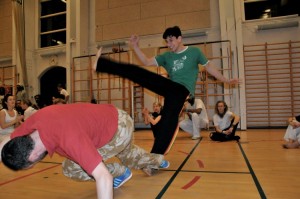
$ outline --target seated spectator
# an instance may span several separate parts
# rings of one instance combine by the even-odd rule
[[[20,123],[23,118],[23,116],[18,115],[17,111],[15,109],[15,99],[13,95],[11,94],[6,94],[3,99],[2,102],[3,109],[0,112],[0,143],[4,136],[11,134],[14,130]]]
[[[289,118],[288,121],[289,124],[286,130],[286,132],[284,136],[284,140],[288,143],[282,145],[284,148],[289,149],[299,148],[300,144],[300,115],[297,115],[299,116]]]
[[[179,123],[180,128],[186,132],[187,132],[192,135],[192,140],[200,139],[201,135],[201,128],[206,128],[208,124],[208,118],[205,106],[202,100],[200,99],[190,98],[185,104],[183,109],[184,119],[181,121]]]
[[[213,117],[213,121],[215,129],[215,132],[210,133],[210,138],[215,141],[227,141],[234,140],[239,141],[240,137],[239,136],[235,136],[235,134],[240,118],[239,116],[228,110],[228,108],[227,104],[223,101],[219,101],[216,103],[215,110],[215,114]]]
[[[21,99],[21,103],[20,105],[24,111],[24,117],[23,119],[24,121],[33,114],[36,113],[36,112],[38,108],[36,106],[34,107],[31,102],[31,101],[27,99],[23,99],[22,101]]]

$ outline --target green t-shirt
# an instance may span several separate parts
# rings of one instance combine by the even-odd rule
[[[169,76],[172,81],[179,83],[185,86],[189,91],[193,95],[194,95],[196,83],[198,77],[199,69],[198,64],[206,65],[209,62],[205,56],[199,48],[190,46],[184,50],[178,53],[171,52],[169,51],[155,57],[158,65],[164,67],[168,73]]]

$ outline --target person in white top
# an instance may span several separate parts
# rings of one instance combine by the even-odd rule
[[[67,89],[66,91],[60,83],[59,85],[58,83],[57,88],[60,94],[64,96],[65,98],[64,99],[66,103],[68,103],[69,97],[69,92],[68,94]]]
[[[200,99],[190,98],[185,104],[185,106],[183,110],[184,116],[185,118],[181,121],[179,123],[180,128],[186,132],[187,132],[192,135],[192,140],[200,139],[201,132],[201,128],[206,128],[208,124],[208,118],[206,109],[204,104],[202,100]]]
[[[24,111],[24,119],[22,120],[26,121],[26,119],[36,112],[37,112],[37,109],[33,107],[31,101],[27,99],[23,99],[22,101],[21,99],[21,104],[20,104],[22,108]]]
[[[238,141],[240,138],[239,136],[235,136],[235,134],[240,118],[239,116],[228,110],[228,107],[225,101],[219,101],[216,103],[215,110],[215,114],[213,117],[213,121],[215,129],[215,132],[210,133],[210,138],[215,141],[225,141],[234,140]]]
[[[9,134],[13,132],[16,126],[18,126],[23,118],[23,116],[18,116],[18,114],[16,110],[14,109],[15,107],[15,99],[13,95],[11,94],[6,94],[3,99],[2,102],[3,109],[0,112],[0,143],[4,137]]]
[[[299,148],[300,144],[300,115],[297,116],[288,118],[288,124],[289,124],[286,130],[286,132],[284,136],[284,140],[287,142],[281,146],[284,146],[282,147],[288,149],[292,149]]]

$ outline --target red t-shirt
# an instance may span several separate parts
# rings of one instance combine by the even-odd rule
[[[113,137],[117,129],[118,123],[118,114],[117,110],[113,105],[105,104],[89,104],[80,103],[76,104],[53,105],[43,108],[30,117],[19,127],[11,134],[11,138],[29,134],[36,130],[38,131],[41,139],[51,157],[55,152],[76,162],[88,173],[90,174],[102,160],[102,158],[97,150],[109,142]]]

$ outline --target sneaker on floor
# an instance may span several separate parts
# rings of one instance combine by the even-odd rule
[[[124,184],[126,182],[132,177],[132,173],[129,168],[126,167],[126,169],[124,173],[125,174],[123,174],[120,176],[114,178],[113,181],[113,186],[114,188],[118,188]]]
[[[201,138],[201,136],[194,136],[193,135],[192,140],[196,140]]]
[[[170,162],[165,160],[163,160],[159,167],[160,168],[168,168],[170,166]]]

